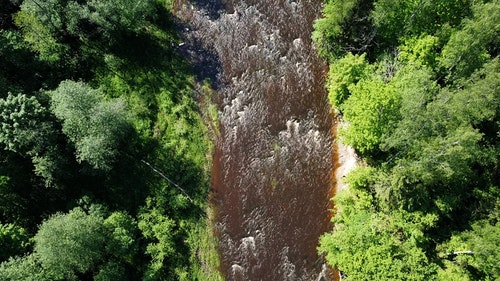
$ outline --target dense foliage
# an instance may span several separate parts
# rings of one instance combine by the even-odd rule
[[[196,84],[186,62],[175,49],[179,42],[169,1],[97,0],[0,0],[0,280],[220,280],[216,268],[217,258],[207,224],[206,210],[210,142],[197,98],[209,109],[210,97],[194,96],[211,92],[204,86]],[[195,86],[203,89],[195,92]]]
[[[328,262],[339,269],[347,280],[500,280],[500,274],[500,94],[500,1],[441,0],[437,1],[407,0],[401,1],[379,0],[328,0],[324,12],[324,17],[316,22],[313,37],[321,54],[331,63],[327,87],[331,103],[347,123],[340,131],[340,140],[358,150],[364,164],[349,174],[346,180],[350,186],[335,197],[336,211],[334,230],[322,237],[319,251],[325,254]]]

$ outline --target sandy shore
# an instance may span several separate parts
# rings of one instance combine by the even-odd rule
[[[337,165],[334,172],[336,183],[335,193],[337,194],[347,186],[345,182],[345,177],[348,173],[359,165],[359,159],[356,154],[353,148],[342,143],[338,137],[338,129],[346,125],[341,119],[340,117],[337,117],[337,123],[334,129],[335,141],[335,152],[337,155]]]

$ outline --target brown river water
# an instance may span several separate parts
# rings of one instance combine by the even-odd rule
[[[317,55],[311,41],[312,24],[321,14],[322,0],[230,0],[194,1],[180,0],[177,4],[178,15],[184,20],[182,51],[189,57],[201,80],[210,78],[218,98],[220,125],[220,135],[217,142],[212,171],[213,202],[216,212],[215,228],[218,237],[221,260],[221,271],[227,280],[333,280],[333,274],[316,251],[319,236],[332,228],[330,221],[331,197],[334,186],[334,158],[332,133],[334,120],[331,114],[324,85],[327,66]]]

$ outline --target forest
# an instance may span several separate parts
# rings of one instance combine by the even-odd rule
[[[330,103],[346,123],[340,129],[340,141],[355,148],[362,163],[345,178],[349,186],[334,197],[335,207],[334,230],[322,236],[318,251],[325,256],[329,264],[338,269],[346,280],[500,280],[500,6],[499,0],[400,0],[327,0],[321,18],[315,22],[313,37],[319,52],[330,64],[327,86]]]
[[[185,58],[176,49],[181,43],[171,0],[0,0],[0,280],[102,280],[221,280],[207,201],[210,188],[210,159],[217,130],[217,116],[209,81],[198,81]],[[500,280],[500,0],[326,0],[322,17],[315,22],[312,36],[319,53],[330,65],[326,88],[335,112],[345,121],[337,140],[355,148],[362,164],[347,176],[348,187],[335,196],[334,230],[321,236],[318,252],[347,280]]]
[[[196,80],[186,60],[176,50],[180,40],[171,2],[167,0],[0,0],[0,280],[221,280],[215,269],[218,261],[213,236],[209,227],[210,214],[207,204],[213,131],[208,129],[216,117],[208,84]]]

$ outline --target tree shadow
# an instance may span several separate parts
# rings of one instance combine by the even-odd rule
[[[202,10],[211,20],[215,20],[219,19],[222,13],[226,10],[227,6],[227,5],[226,1],[222,0],[190,0],[190,2],[200,10]]]
[[[180,56],[187,59],[193,73],[197,82],[202,82],[210,81],[211,87],[216,90],[219,88],[219,77],[222,71],[222,67],[221,60],[216,50],[199,37],[195,33],[204,31],[198,30],[199,19],[190,11],[181,11],[177,14],[181,16],[176,21],[177,32],[181,38],[181,42],[176,46],[176,50]],[[227,11],[227,4],[225,0],[210,0],[206,1],[200,0],[187,0],[181,2],[186,2],[190,4],[200,13],[206,16],[203,20],[207,17],[209,21],[216,21]],[[208,33],[204,36],[210,36]]]
[[[215,49],[210,49],[206,47],[200,39],[194,38],[185,38],[185,41],[178,47],[178,51],[181,56],[187,59],[190,66],[196,78],[197,82],[203,83],[205,81],[209,80],[211,84],[212,89],[217,90],[219,87],[219,77],[222,71],[222,66],[220,58]]]

